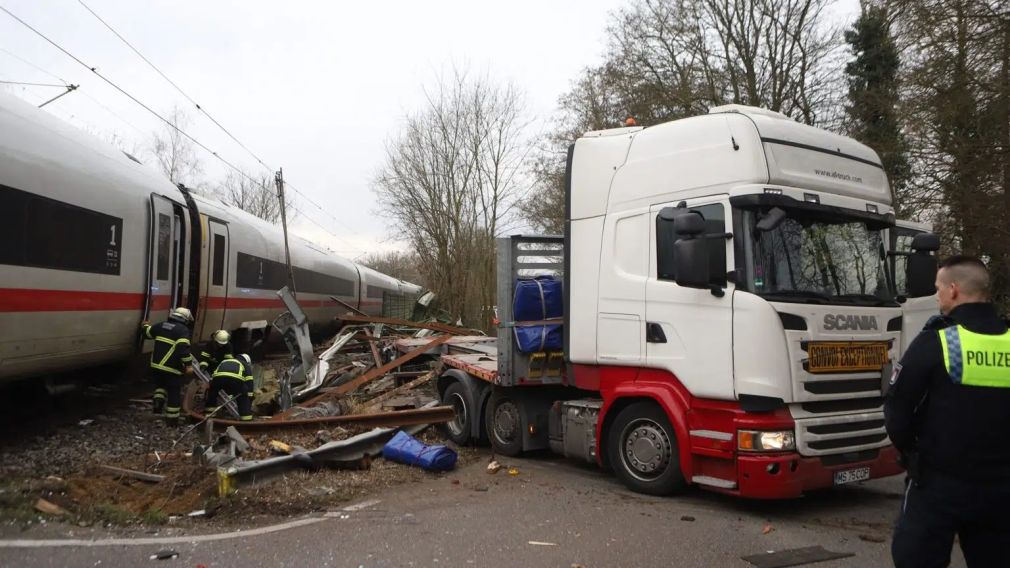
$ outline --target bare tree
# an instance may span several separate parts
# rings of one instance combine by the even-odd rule
[[[569,92],[561,97],[558,124],[546,148],[541,149],[533,173],[537,186],[522,206],[527,223],[554,231],[563,227],[563,173],[566,147],[585,130],[620,126],[629,115],[644,126],[707,112],[711,107],[731,103],[759,106],[778,111],[808,124],[834,125],[842,115],[841,96],[844,84],[839,73],[843,55],[840,31],[827,25],[823,13],[830,0],[635,0],[627,7],[616,12],[608,29],[608,49],[602,64],[585,70]]]
[[[265,175],[255,175],[245,172],[240,173],[233,171],[215,188],[214,194],[223,202],[236,207],[272,223],[279,223],[281,219],[281,209],[273,177]],[[294,217],[293,200],[286,192],[285,199],[286,214],[289,221]]]
[[[371,253],[362,258],[358,262],[381,273],[412,283],[428,287],[421,273],[419,257],[414,251],[392,251]]]
[[[203,166],[196,153],[196,149],[192,141],[181,134],[178,130],[184,130],[191,124],[187,113],[176,105],[167,115],[167,119],[173,126],[165,125],[161,131],[153,133],[151,141],[150,152],[154,157],[159,168],[169,180],[176,184],[182,183],[191,188],[199,188],[203,171]]]
[[[373,184],[381,208],[400,237],[408,239],[419,258],[421,275],[449,311],[471,326],[490,327],[485,308],[494,302],[494,238],[507,229],[513,217],[517,198],[525,186],[524,175],[528,147],[525,143],[526,120],[523,94],[512,84],[498,84],[486,75],[472,75],[464,70],[454,70],[452,76],[442,78],[426,92],[426,106],[408,117],[399,133],[386,144],[386,159]]]
[[[891,4],[898,21],[898,38],[904,48],[905,66],[903,120],[915,147],[910,152],[913,170],[909,185],[911,198],[905,209],[933,222],[949,252],[976,254],[989,263],[997,298],[1010,308],[1010,232],[1005,221],[1010,207],[1010,14],[1004,0],[893,0]]]

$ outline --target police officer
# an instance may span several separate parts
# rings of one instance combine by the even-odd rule
[[[218,330],[212,336],[212,340],[205,345],[200,355],[200,366],[202,370],[211,372],[216,369],[220,362],[227,358],[232,358],[232,347],[230,341],[230,333],[225,330]]]
[[[885,403],[886,431],[902,456],[908,475],[906,490],[892,545],[892,557],[897,567],[929,568],[948,565],[955,535],[959,537],[962,550],[969,567],[1010,566],[1010,334],[1006,320],[1001,319],[989,298],[990,277],[984,264],[975,257],[955,256],[942,262],[935,279],[936,295],[942,316],[934,316],[911,344],[893,373]]]
[[[183,381],[183,375],[191,372],[192,356],[190,352],[190,342],[191,332],[188,326],[194,321],[190,310],[184,307],[178,307],[172,311],[167,321],[152,326],[147,322],[142,323],[144,336],[155,341],[150,364],[150,373],[155,386],[152,402],[153,411],[157,415],[164,413],[165,421],[170,425],[178,423],[181,409],[181,389]]]
[[[241,421],[252,421],[253,378],[251,360],[248,354],[241,354],[236,358],[226,358],[219,364],[214,372],[206,400],[205,414],[209,414],[217,409],[218,397],[219,393],[224,392],[235,398]]]

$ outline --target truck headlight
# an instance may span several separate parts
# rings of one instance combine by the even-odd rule
[[[737,433],[738,449],[742,451],[758,452],[767,451],[789,451],[795,449],[795,438],[792,430],[778,431],[767,431],[739,430]]]

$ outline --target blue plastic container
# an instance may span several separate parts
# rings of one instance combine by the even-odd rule
[[[404,464],[417,466],[430,471],[448,471],[453,469],[458,457],[455,451],[443,445],[426,445],[405,432],[400,431],[384,445],[382,453],[384,458]]]

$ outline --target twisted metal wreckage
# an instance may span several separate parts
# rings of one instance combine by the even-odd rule
[[[422,396],[406,396],[435,377],[435,370],[395,371],[425,355],[439,357],[443,352],[441,347],[455,336],[473,335],[474,331],[435,322],[418,322],[395,318],[369,316],[347,305],[348,313],[339,319],[342,326],[328,347],[317,354],[310,339],[308,319],[287,287],[277,292],[288,311],[273,323],[291,353],[291,365],[280,377],[277,401],[281,410],[266,420],[239,421],[236,405],[228,399],[218,412],[227,412],[232,418],[206,416],[197,410],[199,386],[188,389],[183,402],[184,411],[206,432],[206,445],[198,445],[193,454],[206,464],[217,468],[219,495],[227,495],[244,485],[261,482],[293,469],[359,468],[381,453],[383,445],[401,429],[414,435],[432,424],[448,422],[454,418],[453,407],[439,406],[437,400],[422,400]],[[312,450],[276,442],[271,444],[273,450],[284,455],[258,460],[243,460],[242,455],[250,449],[241,432],[254,433],[318,429],[338,425],[373,426],[373,430],[343,440],[327,442]],[[353,413],[348,413],[345,398],[375,386],[380,378],[390,388],[370,398]],[[337,356],[361,349],[366,345],[372,361],[351,360],[349,364],[337,365]],[[210,377],[199,368],[193,368],[201,382],[209,385]],[[216,435],[214,430],[225,430],[224,434]]]

